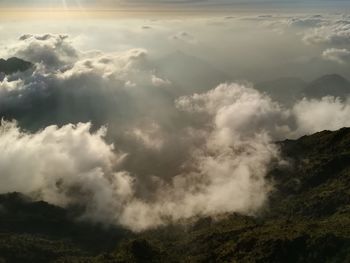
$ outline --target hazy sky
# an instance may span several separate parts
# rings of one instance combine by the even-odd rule
[[[243,0],[166,0],[0,0],[0,6],[5,7],[45,7],[65,7],[69,6],[74,7],[94,7],[106,9],[115,8],[169,8],[176,9],[197,8],[211,10],[217,10],[230,8],[234,9],[239,8],[303,8],[307,7],[314,8],[342,8],[345,6],[350,6],[349,1],[343,0]]]

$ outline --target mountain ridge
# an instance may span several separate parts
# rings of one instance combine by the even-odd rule
[[[0,58],[0,73],[2,73],[6,75],[9,75],[18,72],[22,72],[27,70],[33,66],[33,64],[32,63],[21,59],[16,57],[11,57],[6,60]]]
[[[328,74],[320,77],[308,84],[308,86],[304,89],[304,93],[306,97],[313,98],[321,98],[325,96],[330,95],[336,97],[344,98],[350,94],[350,83],[347,79],[342,76],[338,74]]]
[[[13,208],[16,212],[11,216],[0,212],[0,235],[3,239],[0,243],[0,262],[25,262],[26,257],[35,260],[30,262],[184,262],[339,262],[350,262],[350,128],[343,128],[337,131],[323,131],[294,140],[286,140],[278,143],[282,158],[289,164],[274,167],[266,179],[273,184],[274,188],[265,207],[255,217],[236,214],[223,215],[220,219],[202,218],[193,223],[185,225],[171,225],[137,234],[121,232],[111,229],[106,232],[89,224],[81,227],[79,222],[62,219],[68,211],[52,208],[49,204],[35,202],[37,206],[48,209],[39,213],[32,209],[19,209],[18,205]],[[5,228],[3,222],[14,225],[30,226],[30,220],[37,220],[38,214],[42,221],[38,226],[50,225],[50,213],[56,213],[56,220],[66,222],[61,227],[62,236],[43,231],[34,232],[24,228]],[[96,244],[97,239],[100,246],[99,250],[91,251],[88,245]],[[17,194],[9,194],[6,200],[21,200]],[[0,198],[0,206],[4,207],[4,194]],[[72,226],[77,227],[75,234],[70,234]],[[22,205],[28,206],[27,198]]]
[[[257,83],[255,85],[256,88],[261,91],[266,93],[270,96],[275,100],[285,105],[291,106],[297,101],[305,97],[309,99],[321,99],[322,97],[329,96],[339,97],[341,99],[345,100],[350,94],[350,81],[338,74],[326,74],[312,81],[308,82],[298,78],[292,77],[281,78],[273,80]]]

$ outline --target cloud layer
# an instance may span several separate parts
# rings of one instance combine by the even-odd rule
[[[1,184],[0,193],[18,191],[60,206],[80,205],[85,208],[85,216],[98,221],[110,220],[116,209],[120,208],[125,198],[129,193],[127,178],[124,173],[114,171],[117,167],[123,156],[113,151],[113,146],[106,144],[103,139],[106,130],[103,128],[96,132],[90,133],[91,124],[66,125],[60,128],[56,126],[49,126],[39,132],[32,134],[21,131],[15,123],[2,121],[0,133],[0,149],[4,152],[1,161],[0,175]],[[113,208],[109,205],[113,202]]]
[[[36,63],[33,70],[5,77],[0,83],[0,113],[7,121],[2,121],[0,133],[0,151],[4,154],[0,161],[0,192],[19,191],[60,206],[82,206],[84,213],[80,216],[96,221],[122,225],[136,231],[203,216],[213,216],[234,212],[252,215],[262,208],[273,186],[266,178],[270,168],[281,161],[275,141],[299,136],[325,129],[337,129],[350,124],[348,120],[350,103],[333,97],[325,97],[320,100],[304,99],[287,109],[255,89],[251,84],[227,83],[194,94],[187,90],[182,94],[177,84],[181,79],[170,81],[170,77],[160,70],[150,51],[138,47],[121,52],[83,51],[76,48],[67,36],[49,35],[25,35],[7,49],[10,53]]]
[[[336,62],[341,64],[345,64],[349,62],[350,60],[350,51],[346,49],[343,49],[332,48],[325,50],[322,54],[323,58],[330,61]]]

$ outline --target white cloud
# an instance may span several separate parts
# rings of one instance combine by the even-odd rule
[[[342,45],[346,45],[350,43],[350,23],[347,21],[336,21],[326,25],[315,28],[311,30],[306,33],[303,39],[306,43],[311,44],[321,44]]]
[[[326,60],[332,61],[335,62],[342,64],[344,64],[350,61],[350,51],[346,49],[343,49],[331,48],[326,50],[322,53],[322,57]]]
[[[198,113],[206,115],[207,119],[203,127],[195,133],[204,137],[204,144],[194,149],[185,166],[184,172],[174,177],[169,184],[161,183],[154,196],[155,202],[147,202],[137,199],[129,203],[121,217],[122,224],[129,226],[136,231],[159,225],[163,225],[170,221],[176,221],[201,216],[213,216],[224,213],[233,212],[248,214],[254,214],[264,203],[271,188],[270,184],[264,179],[267,173],[272,160],[278,159],[278,149],[270,140],[269,136],[262,126],[268,115],[273,119],[279,106],[273,104],[270,100],[252,89],[233,84],[231,85],[222,85],[207,93],[180,98],[177,102],[178,107],[192,115]],[[253,124],[262,127],[247,133]],[[241,117],[236,111],[240,107],[240,112],[249,111]]]
[[[147,125],[143,125],[142,128],[134,127],[130,133],[130,134],[140,141],[140,143],[144,145],[149,148],[159,150],[161,149],[164,143],[163,135],[161,129],[157,123],[153,122],[154,123],[147,123]]]
[[[337,98],[331,97],[325,97],[320,100],[308,100],[304,99],[296,104],[293,109],[293,113],[295,117],[297,126],[295,133],[298,137],[305,134],[311,134],[319,131],[326,130],[336,130],[341,128],[350,126],[350,121],[349,117],[350,111],[350,101],[348,100],[344,102]]]
[[[170,39],[175,40],[182,41],[189,44],[197,44],[198,40],[197,42],[196,38],[189,33],[185,31],[182,31],[170,36]]]
[[[192,98],[186,97],[181,98],[177,102],[178,107],[186,109],[195,112],[204,112],[216,115],[216,126],[231,126],[227,131],[235,130],[240,135],[249,137],[256,133],[267,132],[275,138],[279,138],[286,133],[284,123],[288,117],[288,113],[284,112],[278,103],[274,102],[267,96],[262,94],[251,87],[245,85],[233,84],[231,85],[223,84],[205,94],[195,94]],[[222,129],[223,132],[227,129]],[[228,137],[231,136],[229,132]]]
[[[21,79],[10,81],[9,81],[7,77],[3,77],[5,78],[1,81],[0,82],[0,95],[3,92],[9,92],[17,90],[21,90],[23,88],[24,84],[22,80]]]
[[[221,213],[236,212],[253,215],[264,203],[271,188],[265,178],[272,160],[278,158],[278,150],[270,140],[267,130],[263,126],[267,116],[274,118],[278,111],[278,106],[255,90],[238,85],[222,85],[210,92],[179,99],[178,104],[190,116],[195,113],[190,105],[208,120],[193,130],[193,135],[200,137],[203,142],[192,148],[187,159],[182,165],[182,172],[168,181],[158,177],[147,179],[155,185],[152,201],[141,198],[133,185],[138,181],[126,172],[118,172],[114,166],[119,164],[123,155],[115,154],[111,145],[107,145],[103,139],[106,131],[102,130],[90,134],[90,124],[68,125],[61,128],[51,126],[32,134],[21,132],[15,124],[4,123],[2,129],[0,147],[7,157],[1,159],[2,191],[19,191],[34,195],[40,192],[40,197],[49,202],[64,206],[77,203],[87,207],[84,216],[95,220],[118,223],[137,231],[181,220],[201,216],[214,216]],[[133,129],[133,134],[142,144],[155,149],[168,146],[161,141],[169,138],[162,136],[159,124],[151,124],[148,129]],[[235,109],[244,108],[249,111],[243,116],[236,115]],[[257,129],[246,134],[248,128]],[[192,140],[190,131],[187,136]],[[15,157],[18,165],[14,166]],[[235,123],[228,121],[237,119]]]
[[[68,65],[74,61],[78,56],[77,50],[73,48],[68,39],[68,35],[54,35],[50,34],[40,35],[22,35],[17,43],[10,47],[7,51],[7,53],[20,58],[26,59],[34,63],[43,63],[47,66],[53,67],[64,66]]]
[[[112,220],[111,214],[116,213],[123,202],[131,193],[125,180],[129,180],[126,173],[114,171],[124,155],[116,154],[112,145],[107,145],[103,139],[107,131],[103,128],[94,133],[90,132],[90,124],[67,125],[60,128],[56,126],[50,126],[36,133],[32,134],[21,131],[16,124],[2,121],[0,129],[0,148],[3,154],[0,160],[0,193],[15,191],[33,195],[48,202],[61,206],[74,205],[83,205],[86,209],[85,216],[95,220]]]
[[[168,86],[172,83],[169,80],[160,78],[160,77],[155,76],[157,75],[152,75],[151,77],[151,81],[154,86],[157,87]]]

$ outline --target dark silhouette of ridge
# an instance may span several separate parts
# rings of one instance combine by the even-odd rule
[[[273,99],[285,105],[290,106],[294,104],[297,101],[303,98],[314,99],[319,99],[326,96],[330,96],[337,97],[344,100],[350,95],[350,83],[347,79],[340,75],[336,74],[328,74],[314,80],[309,83],[297,78],[289,77],[272,80],[258,83],[255,84],[255,86],[258,90],[267,94]]]
[[[0,73],[2,73],[6,75],[9,75],[18,72],[22,72],[27,70],[33,66],[34,65],[30,62],[20,59],[16,57],[12,57],[6,60],[4,59],[0,59]]]
[[[286,105],[291,105],[297,100],[301,98],[301,95],[304,89],[306,88],[307,84],[306,82],[297,78],[288,77],[284,78],[281,78],[274,80],[258,83],[256,84],[256,88],[260,91],[267,93],[273,99],[282,103]]]
[[[340,75],[336,74],[328,74],[330,75],[325,75],[315,80],[308,84],[308,86],[304,89],[304,93],[306,97],[311,98],[321,98],[327,96],[332,96],[337,97],[344,98],[350,94],[350,82],[346,79]]]

